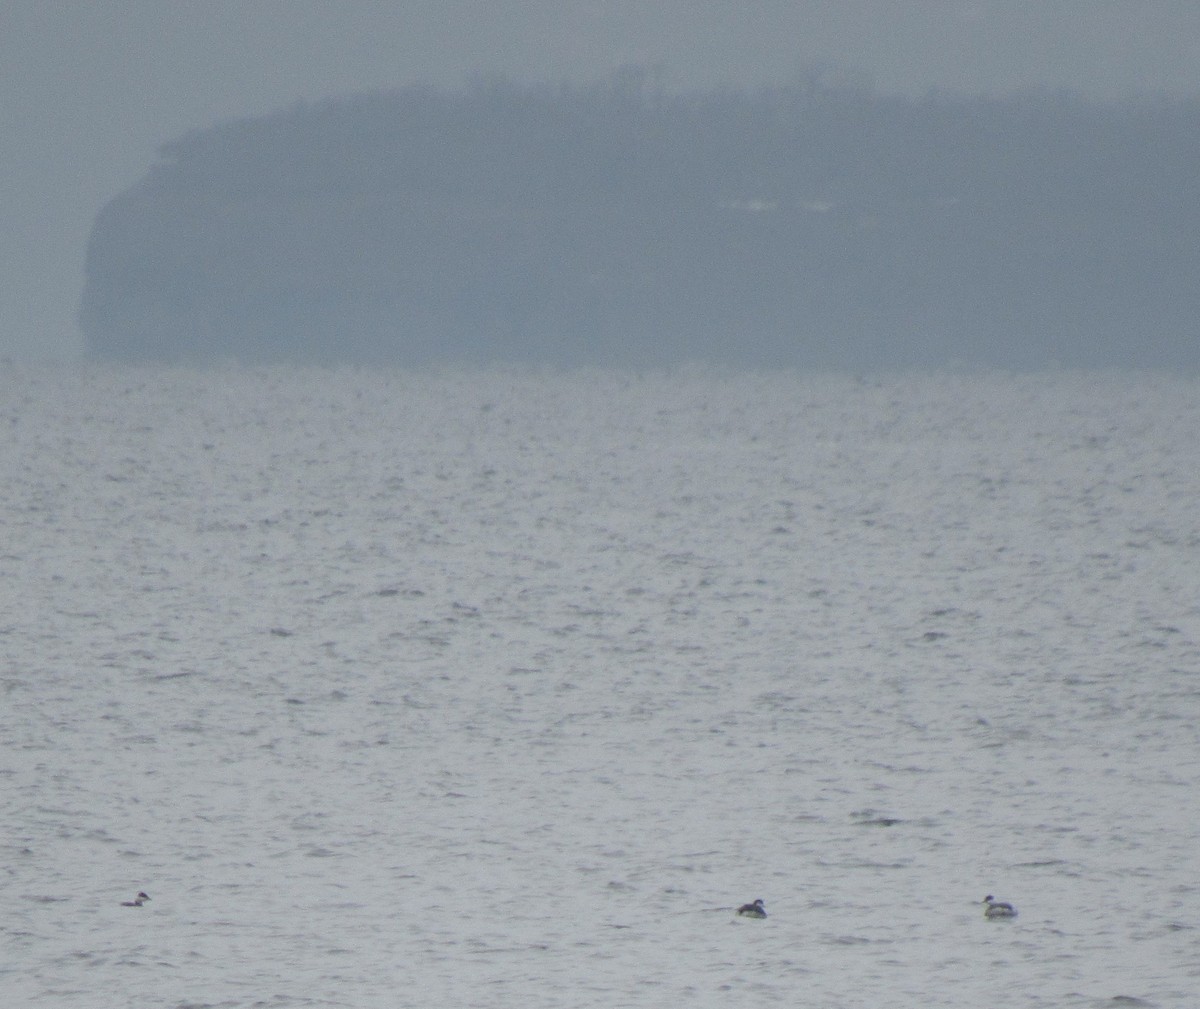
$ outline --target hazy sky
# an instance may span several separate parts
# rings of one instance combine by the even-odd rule
[[[497,72],[518,80],[592,79],[627,63],[657,64],[667,88],[786,81],[815,64],[850,71],[880,90],[921,94],[931,88],[993,94],[1050,85],[1106,99],[1150,91],[1200,97],[1200,0],[755,0],[249,0],[129,0],[118,6],[87,0],[3,0],[0,17],[0,356],[73,357],[82,347],[75,318],[82,283],[85,242],[95,214],[108,199],[137,180],[155,158],[158,145],[188,130],[233,117],[264,113],[297,100],[424,81],[453,87],[474,71]]]

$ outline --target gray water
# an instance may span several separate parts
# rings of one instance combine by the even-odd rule
[[[0,997],[6,1007],[675,1006],[1194,1006],[1200,985],[1200,817],[1200,380],[1144,375],[765,376],[269,371],[11,367],[0,381],[1,833]],[[979,903],[988,892],[1017,904],[1017,919],[986,921]],[[737,919],[734,906],[763,897],[768,920]],[[144,888],[146,907],[119,906]]]

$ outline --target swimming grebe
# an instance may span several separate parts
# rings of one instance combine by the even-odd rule
[[[998,901],[991,895],[989,895],[984,898],[983,904],[987,905],[985,909],[985,917],[990,918],[1016,917],[1017,911],[1011,903]]]
[[[764,908],[764,901],[760,898],[751,903],[742,905],[736,912],[737,915],[752,918],[765,919],[767,915]]]
[[[121,902],[121,906],[132,907],[142,907],[146,901],[151,900],[148,894],[144,892],[139,892],[134,900],[130,901]]]

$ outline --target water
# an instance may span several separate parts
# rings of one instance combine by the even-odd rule
[[[12,369],[0,380],[2,579],[0,986],[6,1005],[67,1007],[588,1006],[1192,1006],[1200,981],[1196,854],[1200,847],[1200,380],[1144,375],[763,376],[172,370]],[[1019,905],[1015,921],[984,921],[980,900],[989,892]],[[736,920],[731,909],[761,896],[767,921]],[[118,906],[144,888],[153,898],[143,909]]]

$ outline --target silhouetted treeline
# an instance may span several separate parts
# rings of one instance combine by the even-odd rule
[[[851,367],[961,363],[1193,366],[1200,361],[1200,105],[1155,98],[1103,106],[1055,92],[998,99],[935,96],[916,101],[809,83],[752,92],[659,93],[645,75],[627,74],[593,87],[522,87],[491,80],[454,92],[416,88],[307,105],[194,133],[163,147],[163,161],[100,213],[90,242],[81,321],[92,353],[126,358],[222,358],[421,362],[446,359],[654,364],[688,359]]]

